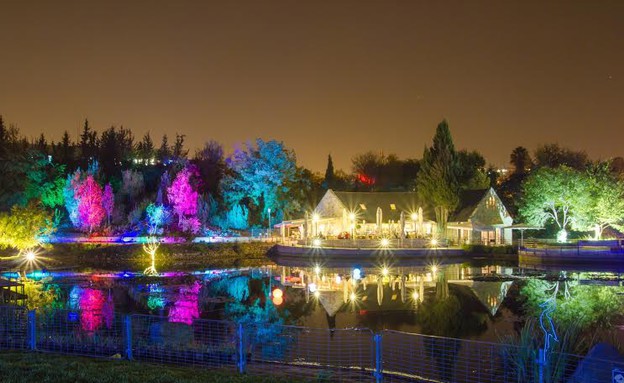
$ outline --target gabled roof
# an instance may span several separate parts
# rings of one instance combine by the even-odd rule
[[[417,193],[413,192],[346,192],[332,191],[348,211],[353,211],[357,212],[357,219],[372,222],[376,221],[377,208],[381,207],[383,216],[382,219],[385,223],[390,220],[398,221],[403,210],[406,215],[406,219],[410,220],[410,214],[417,211],[419,207],[423,207],[425,219],[430,218],[426,209],[425,204],[419,200]]]
[[[489,191],[489,189],[479,189],[475,190],[463,190],[460,194],[459,199],[460,199],[458,207],[455,214],[448,220],[451,222],[464,222],[469,220],[481,201]]]

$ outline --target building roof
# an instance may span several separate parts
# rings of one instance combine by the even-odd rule
[[[449,219],[449,222],[464,222],[469,220],[483,198],[490,189],[478,189],[474,190],[464,190],[460,193],[459,200],[459,204],[455,214]]]
[[[410,214],[417,211],[419,207],[423,208],[425,218],[431,219],[426,207],[420,200],[416,192],[344,192],[332,191],[343,204],[347,210],[357,212],[357,219],[369,222],[376,222],[377,207],[382,208],[382,219],[385,223],[390,220],[398,221],[403,210],[406,215],[406,219],[410,219]]]

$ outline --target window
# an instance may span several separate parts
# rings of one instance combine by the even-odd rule
[[[367,210],[366,206],[364,205],[366,204],[359,204],[361,210]]]
[[[390,204],[391,211],[392,210],[396,210],[396,205],[394,204]]]

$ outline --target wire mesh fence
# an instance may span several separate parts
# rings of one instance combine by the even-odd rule
[[[120,358],[124,356],[124,337],[122,316],[111,311],[107,313],[100,310],[66,310],[57,309],[37,311],[35,321],[35,327],[34,347],[39,351],[102,357],[115,357]]]
[[[318,329],[265,323],[246,325],[229,321],[209,320],[173,316],[123,315],[105,310],[61,310],[27,311],[24,307],[0,306],[0,350],[29,350],[101,357],[110,357],[158,363],[228,369],[233,373],[276,374],[301,377],[318,381],[345,382],[372,382],[519,383],[524,382],[547,383],[596,383],[609,382],[624,383],[624,366],[618,353],[608,346],[584,357],[570,354],[551,352],[544,354],[541,349],[523,348],[510,345],[423,335],[387,330],[374,334],[369,329]]]
[[[224,321],[195,319],[186,321],[178,321],[174,318],[143,315],[133,315],[129,317],[131,325],[131,348],[129,357],[134,360],[185,365],[196,365],[208,367],[219,367],[230,366],[234,371],[238,358],[237,326],[234,322]]]
[[[295,375],[335,382],[348,382],[371,381],[373,376],[375,355],[372,332],[367,329],[318,329],[279,325],[253,325],[244,327],[244,351],[246,370],[256,373],[269,372],[280,366],[289,366]]]
[[[4,306],[0,306],[0,350],[8,350],[15,349],[19,350],[27,348],[28,330],[28,322],[27,311],[24,307]]]
[[[499,344],[423,335],[386,330],[381,333],[383,341],[382,354],[384,381],[390,382],[413,381],[471,383],[475,382],[494,383],[519,382],[518,377],[511,365],[511,360],[504,357],[506,352],[509,356],[516,351],[513,347]]]

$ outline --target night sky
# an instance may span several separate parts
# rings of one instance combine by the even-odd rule
[[[43,132],[57,142],[65,129],[75,138],[86,116],[99,132],[113,125],[131,128],[138,139],[149,130],[157,146],[163,133],[185,133],[192,152],[210,138],[223,143],[228,151],[236,144],[258,137],[281,140],[295,150],[300,164],[323,172],[329,152],[333,155],[335,167],[350,170],[352,155],[370,150],[420,159],[425,144],[430,144],[437,123],[447,117],[457,148],[477,149],[493,164],[506,166],[512,148],[521,145],[532,150],[541,143],[552,142],[587,151],[594,159],[624,155],[624,1],[263,1],[55,1],[0,0],[0,112],[7,123],[15,123],[28,138]]]

